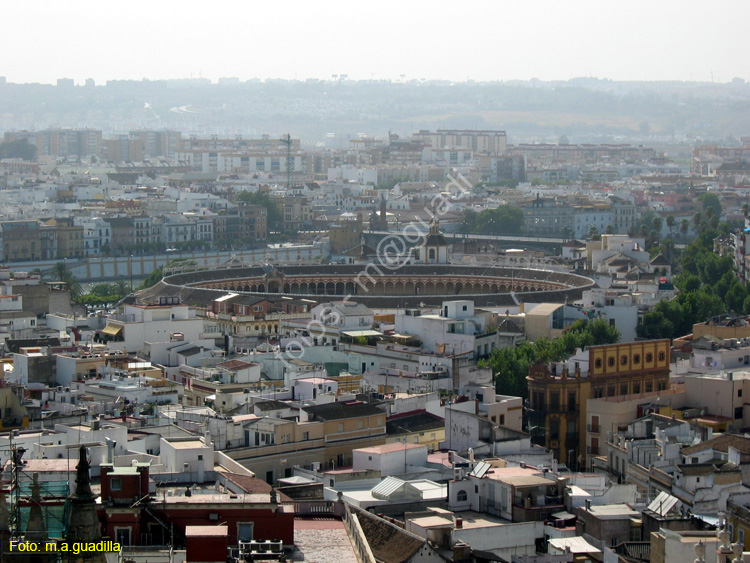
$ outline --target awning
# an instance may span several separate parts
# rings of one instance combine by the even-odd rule
[[[342,332],[342,334],[351,337],[359,337],[378,336],[382,336],[381,332],[373,330],[362,330],[358,331],[348,331]]]
[[[102,331],[102,333],[109,335],[114,336],[118,335],[122,330],[124,328],[120,325],[107,325]]]

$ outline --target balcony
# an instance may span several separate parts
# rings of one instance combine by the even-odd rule
[[[593,433],[597,433],[597,434],[601,432],[600,427],[600,425],[596,424],[597,425],[592,424],[588,424],[587,427],[587,431]]]
[[[586,453],[590,455],[599,455],[600,453],[600,449],[598,445],[596,446],[591,445],[586,447]]]

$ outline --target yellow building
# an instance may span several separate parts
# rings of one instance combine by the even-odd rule
[[[744,551],[750,550],[750,507],[747,502],[738,502],[730,498],[727,502],[727,509],[726,516],[728,528],[731,532],[730,542],[741,542],[744,547]]]
[[[57,257],[61,259],[64,258],[79,258],[83,256],[84,252],[83,227],[79,225],[74,225],[71,219],[51,219],[43,224],[47,227],[56,228],[57,234]]]
[[[426,412],[417,412],[393,417],[386,422],[387,433],[386,444],[402,442],[425,445],[431,450],[438,450],[440,441],[445,441],[445,423],[444,419]]]
[[[587,399],[654,393],[668,389],[669,384],[670,362],[670,340],[659,340],[597,346],[590,347],[587,351],[560,364],[547,365],[539,363],[531,367],[527,378],[529,387],[529,426],[533,441],[551,450],[557,460],[577,470],[584,467],[586,450]]]
[[[0,431],[5,431],[13,429],[23,429],[29,427],[29,418],[26,409],[21,403],[11,387],[0,387]]]

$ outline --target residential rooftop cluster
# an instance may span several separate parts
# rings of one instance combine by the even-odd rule
[[[108,136],[93,128],[5,132],[5,141],[33,144],[37,160],[0,160],[0,366],[1,534],[14,538],[117,542],[122,561],[253,561],[266,560],[562,562],[581,561],[682,561],[715,551],[729,561],[750,546],[750,320],[743,311],[707,311],[679,337],[651,337],[654,316],[682,298],[679,255],[721,220],[734,228],[711,242],[743,283],[748,271],[747,149],[696,146],[691,162],[677,162],[649,147],[628,145],[509,144],[504,130],[423,130],[403,138],[355,138],[345,150],[309,148],[296,138],[192,136],[173,131],[139,130]],[[128,282],[126,292],[104,305],[86,304],[73,286]]]

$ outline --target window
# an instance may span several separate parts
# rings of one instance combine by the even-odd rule
[[[615,395],[615,389],[614,385],[609,385],[607,391],[607,396],[610,397],[614,397]]]
[[[557,411],[559,410],[560,402],[559,393],[557,392],[551,392],[550,395],[550,410],[553,411]]]
[[[649,363],[653,362],[653,354],[651,353],[647,353],[646,356],[646,362]]]
[[[743,397],[742,396],[742,389],[738,389],[737,396],[739,398]]]
[[[358,427],[359,429],[363,429],[364,427],[364,421],[360,420],[358,423]]]
[[[303,432],[303,437],[301,438],[305,441],[309,439],[309,432]]]
[[[338,432],[343,432],[344,428],[344,424],[343,423],[339,423],[338,426]]]
[[[633,360],[632,360],[634,365],[639,365],[640,363],[640,354],[637,354],[637,353],[633,355]]]
[[[651,382],[647,382],[645,385],[645,392],[648,393],[652,392],[653,390],[653,385]]]
[[[659,352],[658,358],[660,362],[666,361],[665,360],[665,352]]]
[[[639,394],[640,392],[640,383],[638,382],[634,382],[633,385],[633,393],[635,394]]]
[[[549,423],[549,436],[550,440],[558,440],[559,438],[560,423],[559,419],[551,419]]]
[[[501,426],[505,424],[505,416],[506,415],[503,414],[499,415],[499,425],[501,425]]]
[[[628,359],[627,355],[622,355],[620,361],[621,365],[625,366],[626,365],[628,364]]]
[[[122,546],[126,546],[131,544],[130,538],[131,536],[131,528],[124,528],[116,527],[115,530],[116,542]]]
[[[620,395],[627,395],[628,393],[628,384],[626,383],[622,383],[621,386],[620,391]]]
[[[608,360],[608,366],[610,367],[614,367],[615,365],[615,358],[613,357],[609,357]]]
[[[576,410],[576,393],[574,392],[569,392],[568,395],[568,411],[571,412],[575,412]]]
[[[468,497],[467,492],[462,490],[457,493],[457,502],[463,502],[467,501]]]
[[[122,491],[122,479],[120,478],[112,478],[110,481],[110,490],[115,491]]]
[[[597,358],[595,361],[595,367],[597,368],[601,368],[602,366],[602,362],[601,358]]]
[[[252,541],[253,537],[253,522],[237,522],[237,537],[238,541]]]

